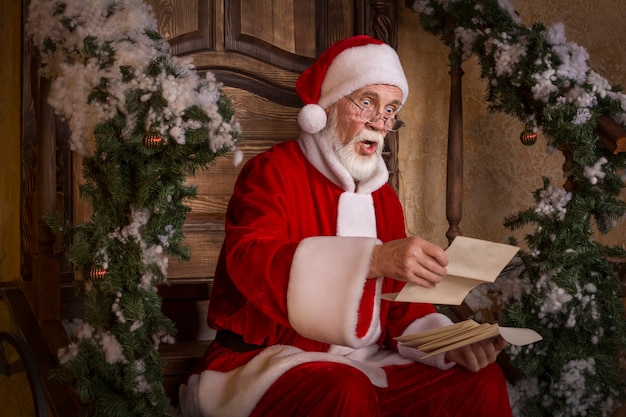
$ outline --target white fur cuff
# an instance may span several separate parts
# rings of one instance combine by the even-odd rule
[[[326,343],[342,345],[357,348],[370,344],[380,330],[379,315],[380,301],[379,297],[375,297],[373,320],[365,337],[359,340],[356,335],[356,328],[358,320],[358,312],[369,270],[371,256],[373,249],[380,241],[374,238],[321,236],[308,238],[301,241],[294,256],[291,268],[287,296],[287,305],[289,321],[293,328],[303,336]]]

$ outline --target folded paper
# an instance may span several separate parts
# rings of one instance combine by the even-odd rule
[[[526,328],[504,327],[497,324],[484,323],[480,324],[470,319],[454,324],[395,338],[399,345],[413,347],[427,354],[421,358],[425,358],[442,353],[470,344],[498,336],[502,336],[508,343],[519,346],[526,345],[537,342],[543,339],[541,335],[534,330]]]

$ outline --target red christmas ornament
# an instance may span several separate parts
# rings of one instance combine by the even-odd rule
[[[144,146],[145,146],[150,149],[153,149],[157,147],[161,144],[162,140],[162,139],[158,134],[152,133],[150,133],[145,135],[144,140]]]
[[[99,281],[103,280],[106,276],[107,272],[101,265],[97,263],[97,264],[93,265],[90,272],[90,276],[91,280],[95,281]]]
[[[526,146],[531,146],[535,143],[537,139],[537,135],[534,131],[529,129],[525,129],[520,135],[520,141]]]

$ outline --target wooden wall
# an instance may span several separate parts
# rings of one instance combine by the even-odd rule
[[[20,255],[20,230],[19,226],[20,166],[19,152],[20,146],[20,56],[21,34],[21,2],[1,0],[0,5],[0,38],[2,42],[0,49],[0,132],[2,132],[0,154],[0,281],[12,280],[19,277]]]

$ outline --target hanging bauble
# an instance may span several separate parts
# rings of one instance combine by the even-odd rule
[[[154,149],[161,145],[162,139],[158,134],[154,133],[149,133],[144,136],[144,146],[149,149]]]
[[[91,280],[96,281],[102,281],[106,276],[107,272],[99,263],[95,263],[92,267],[90,271],[90,276]]]
[[[537,138],[537,133],[532,130],[528,129],[525,129],[520,135],[520,140],[523,144],[527,146],[531,146],[536,142]]]

